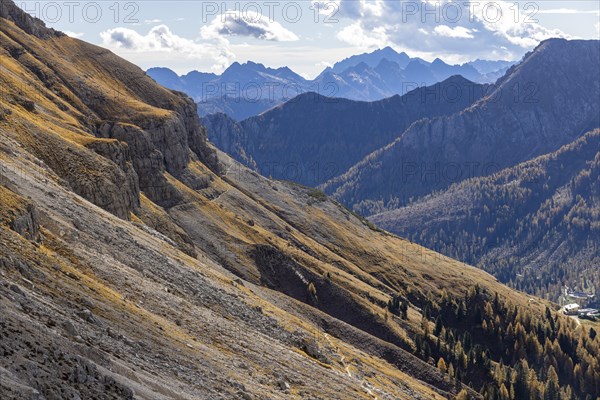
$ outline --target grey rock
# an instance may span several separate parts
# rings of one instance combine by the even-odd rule
[[[13,284],[11,285],[10,286],[10,290],[16,293],[17,294],[22,295],[24,294],[20,287],[14,284]]]
[[[39,219],[37,211],[33,204],[27,204],[25,210],[22,214],[15,217],[9,224],[11,228],[22,236],[29,240],[35,241],[39,241]]]
[[[279,381],[278,379],[277,386],[278,386],[280,390],[284,391],[288,391],[290,389],[290,385],[287,381],[280,379]]]
[[[77,313],[78,316],[84,320],[90,323],[94,324],[98,324],[99,322],[97,319],[90,310],[86,309],[85,309],[78,312]]]

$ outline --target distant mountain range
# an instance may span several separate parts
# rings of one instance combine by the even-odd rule
[[[554,151],[600,125],[600,83],[597,70],[600,53],[600,41],[568,41],[560,39],[552,39],[543,42],[533,51],[527,54],[521,63],[511,68],[485,97],[452,116],[424,119],[413,124],[389,144],[373,152],[340,176],[331,180],[321,187],[325,191],[365,216],[398,207],[468,178],[486,175]]]
[[[430,87],[418,88],[402,96],[397,95],[383,100],[367,102],[325,97],[315,93],[303,94],[260,115],[237,122],[223,113],[210,115],[202,118],[202,124],[206,127],[209,140],[239,161],[267,176],[279,179],[294,181],[309,186],[316,186],[344,172],[368,154],[391,142],[403,131],[420,119],[447,116],[464,109],[491,91],[492,86],[474,83],[460,76],[454,76]]]
[[[220,75],[193,71],[181,77],[168,68],[152,68],[147,71],[148,75],[164,86],[184,92],[193,98],[198,104],[199,114],[203,116],[219,112],[225,113],[235,120],[240,120],[256,115],[293,98],[299,94],[313,92],[329,97],[336,97],[364,101],[376,101],[398,94],[402,95],[418,87],[431,85],[444,80],[454,75],[460,75],[474,82],[483,83],[493,82],[502,75],[512,63],[508,61],[475,61],[461,65],[450,65],[437,58],[431,63],[419,58],[411,58],[405,53],[398,53],[389,47],[380,50],[351,57],[337,63],[333,67],[325,69],[315,80],[307,80],[286,67],[275,69],[266,67],[261,64],[250,62],[244,64],[234,63]]]

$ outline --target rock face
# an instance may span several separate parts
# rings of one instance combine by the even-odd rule
[[[129,145],[132,163],[140,178],[140,189],[153,201],[162,206],[169,208],[177,204],[181,199],[167,182],[164,176],[165,172],[180,178],[192,160],[199,161],[210,168],[213,172],[220,173],[220,166],[214,149],[209,145],[205,130],[200,126],[196,111],[196,106],[190,99],[181,97],[182,104],[178,107],[174,108],[174,112],[163,118],[150,118],[139,122],[137,126],[121,122],[99,122],[96,135],[102,137],[114,138]]]
[[[475,176],[485,175],[556,150],[591,129],[600,126],[600,83],[597,78],[597,65],[600,54],[600,41],[568,41],[560,39],[551,39],[543,42],[519,64],[513,67],[496,84],[496,89],[470,107],[449,117],[432,118],[415,123],[390,144],[372,153],[340,176],[323,185],[323,189],[344,203],[365,214],[370,214],[378,210],[406,204],[412,200],[449,186],[453,183]]]
[[[13,1],[3,0],[0,3],[0,17],[13,22],[20,28],[27,33],[42,39],[46,39],[52,37],[57,37],[64,36],[64,33],[46,27],[43,21],[37,18],[30,16],[14,5]]]
[[[53,89],[46,96],[36,99],[40,107],[47,100],[54,102],[63,111],[80,122],[87,133],[101,139],[78,138],[78,143],[69,146],[68,160],[57,157],[58,141],[49,130],[41,132],[49,143],[43,147],[31,141],[32,150],[63,178],[73,190],[95,204],[126,220],[138,207],[140,190],[156,203],[170,208],[181,200],[166,180],[164,173],[179,177],[193,160],[199,161],[215,172],[219,173],[219,165],[214,151],[208,143],[206,135],[198,122],[196,104],[181,93],[170,92],[159,86],[139,69],[103,49],[79,41],[76,45],[81,53],[95,54],[103,69],[95,78],[75,77],[64,64],[64,58],[40,59],[39,43],[23,40],[8,30],[2,38],[2,45],[14,61],[19,63],[38,81],[26,83],[34,87],[38,86]],[[42,39],[62,38],[63,34],[46,28],[41,21],[31,18],[12,3],[2,1],[2,15],[30,34]],[[85,147],[108,160],[99,168],[88,163]],[[35,118],[37,111],[36,101],[29,100],[30,106],[21,105]],[[87,175],[81,173],[82,168],[96,170],[95,174]],[[83,149],[76,144],[84,144]]]
[[[165,172],[179,173],[189,160],[188,153],[184,150],[187,143],[182,137],[177,138],[177,130],[172,131],[174,136],[168,135],[167,127],[163,126],[157,128],[145,130],[135,126],[113,122],[114,123],[102,123],[97,130],[97,135],[101,137],[112,138],[128,144],[130,157],[129,162],[140,178],[139,187],[152,200],[167,207],[177,204],[181,199],[171,187],[164,176]],[[168,136],[168,142],[161,143],[161,138],[165,140]],[[156,147],[155,143],[160,145],[163,151]]]
[[[397,96],[371,103],[324,97],[314,93],[305,94],[263,114],[237,123],[223,114],[212,115],[202,119],[202,123],[206,126],[210,140],[222,150],[266,176],[297,182],[309,186],[316,186],[340,174],[371,152],[393,140],[413,123],[423,118],[450,115],[465,108],[485,95],[492,88],[471,82],[459,76],[455,76],[430,87],[417,89],[401,97]]]
[[[29,204],[27,207],[26,212],[13,220],[10,225],[11,229],[12,229],[28,240],[37,241],[39,237],[39,225],[38,220],[37,213],[33,205]]]
[[[115,140],[105,141],[101,140],[92,141],[85,146],[112,162],[118,168],[114,168],[112,174],[105,174],[103,178],[108,178],[108,182],[98,182],[92,183],[84,182],[82,178],[78,177],[71,181],[71,186],[75,192],[80,194],[87,199],[117,216],[124,219],[129,219],[130,213],[136,211],[139,207],[140,202],[139,197],[139,187],[138,176],[132,165],[128,147],[126,143]]]
[[[0,197],[4,203],[0,210],[2,213],[2,220],[14,231],[26,239],[32,241],[36,242],[40,240],[39,223],[39,216],[35,205],[12,192],[4,187],[0,186]]]

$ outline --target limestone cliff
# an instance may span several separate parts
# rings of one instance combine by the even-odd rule
[[[180,199],[165,178],[165,173],[178,177],[183,175],[191,160],[198,160],[215,172],[219,172],[218,160],[199,123],[195,103],[185,95],[162,88],[137,67],[123,60],[106,50],[66,36],[44,26],[42,22],[29,16],[11,2],[2,2],[1,15],[16,25],[7,24],[0,37],[3,55],[8,66],[15,65],[15,74],[2,77],[8,101],[20,106],[29,116],[22,121],[27,134],[43,136],[43,141],[30,140],[31,149],[53,169],[75,192],[119,217],[127,219],[138,207],[140,190],[158,204],[169,207],[178,203]],[[97,162],[101,167],[86,165],[87,150],[94,151],[107,160]],[[93,73],[75,74],[76,68],[91,69],[89,62],[81,58],[81,54],[94,55]],[[62,130],[74,129],[79,134],[70,136],[70,143],[57,143]],[[51,116],[55,126],[47,125],[48,130],[40,129],[31,122]],[[43,45],[19,34],[18,27],[45,41]],[[57,148],[67,145],[69,161],[57,157]],[[91,177],[84,174],[75,165],[97,171]],[[59,120],[69,120],[69,126]],[[61,52],[69,56],[60,57]],[[4,118],[12,118],[7,113]]]

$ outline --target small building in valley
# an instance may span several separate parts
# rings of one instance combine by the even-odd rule
[[[564,306],[563,310],[565,315],[578,315],[580,306],[578,305],[580,304],[573,303],[572,304],[568,304]]]

